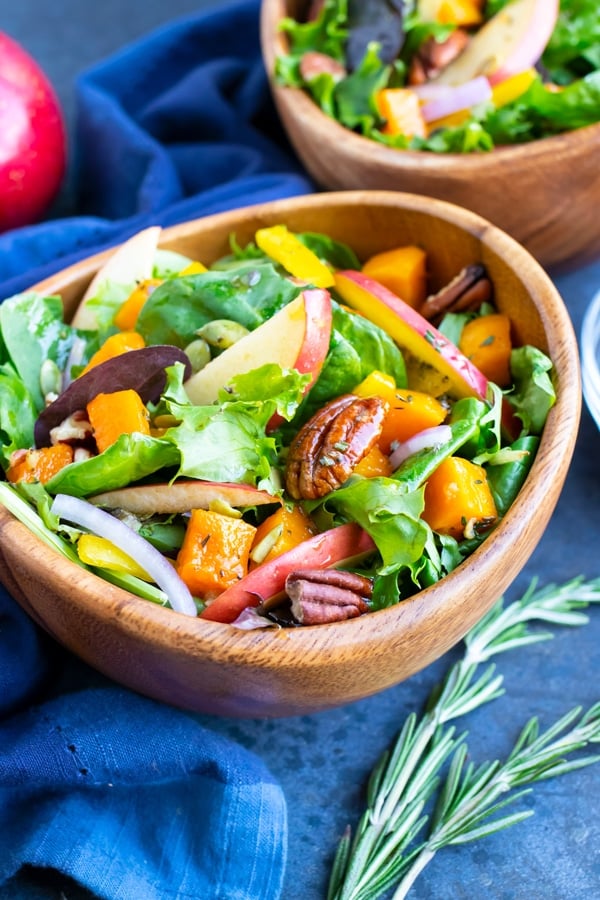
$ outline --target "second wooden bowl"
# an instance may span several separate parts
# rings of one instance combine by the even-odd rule
[[[274,78],[275,59],[288,50],[286,35],[277,27],[284,16],[298,18],[307,6],[306,0],[263,0],[261,10],[261,40],[263,56],[277,109],[286,132],[302,163],[318,185],[327,189],[379,189],[407,191],[446,200],[473,210],[509,233],[529,250],[544,267],[557,269],[583,263],[600,255],[600,218],[597,213],[600,196],[600,124],[546,139],[478,154],[440,154],[392,149],[349,131],[323,113],[304,91],[279,85]]]

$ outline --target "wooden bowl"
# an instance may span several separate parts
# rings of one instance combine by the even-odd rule
[[[298,17],[306,7],[306,0],[263,0],[261,10],[261,40],[263,56],[277,109],[290,141],[306,169],[319,186],[330,190],[349,189],[376,189],[408,191],[449,201],[475,211],[510,234],[528,249],[544,267],[560,269],[587,262],[600,254],[600,218],[597,213],[600,190],[600,124],[530,143],[498,149],[486,154],[439,154],[392,149],[349,131],[323,113],[303,90],[276,85],[273,75],[276,57],[288,51],[287,38],[277,27],[283,16]]]
[[[442,286],[467,263],[483,262],[493,279],[498,307],[512,318],[518,343],[533,342],[551,356],[556,370],[558,399],[549,416],[536,460],[516,501],[497,529],[468,560],[442,581],[397,606],[340,623],[283,630],[239,631],[232,627],[182,615],[140,599],[109,584],[54,553],[0,506],[0,577],[24,609],[57,640],[98,670],[145,695],[192,710],[242,717],[296,715],[345,704],[394,685],[432,662],[456,643],[491,606],[520,571],[540,539],[559,496],[572,455],[579,420],[581,392],[577,344],[566,309],[552,282],[530,255],[508,236],[472,213],[443,202],[395,192],[339,192],[283,200],[216,215],[164,230],[161,245],[207,262],[227,252],[230,233],[241,243],[252,239],[257,228],[283,222],[294,230],[321,231],[350,244],[362,258],[403,242],[422,244],[428,254],[433,286]],[[64,270],[36,287],[37,291],[62,295],[69,315],[108,253],[102,253]]]

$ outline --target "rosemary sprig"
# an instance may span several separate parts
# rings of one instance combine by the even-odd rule
[[[551,584],[539,590],[535,579],[521,598],[505,607],[503,598],[467,633],[463,657],[450,668],[440,685],[430,694],[424,714],[419,718],[413,713],[408,717],[391,751],[385,751],[371,774],[367,788],[367,805],[353,837],[349,827],[340,842],[330,878],[327,900],[374,900],[400,882],[407,890],[438,849],[456,841],[460,824],[466,826],[471,840],[521,820],[528,814],[518,813],[502,820],[498,828],[489,822],[478,833],[471,828],[472,815],[483,821],[502,806],[495,801],[500,783],[505,791],[525,782],[511,781],[512,767],[500,777],[500,763],[490,763],[476,771],[469,767],[463,775],[465,752],[464,735],[457,736],[449,722],[504,694],[502,680],[493,663],[480,672],[480,666],[497,654],[553,637],[549,631],[530,631],[530,624],[542,622],[567,626],[580,626],[589,620],[582,611],[591,603],[600,602],[600,579],[586,581],[579,577],[559,586]],[[529,751],[531,782],[547,776],[541,758],[536,757],[539,741],[545,740],[550,754],[554,735],[572,721],[573,712],[538,739],[536,720],[529,722],[505,765],[512,765],[521,752]],[[450,771],[436,808],[429,837],[422,844],[417,841],[429,818],[423,811],[439,786],[439,770],[452,755]],[[587,725],[598,728],[596,707],[582,719],[586,729],[564,737],[563,753],[581,738],[588,734]],[[595,758],[567,764],[552,756],[552,775],[592,762]],[[475,811],[461,804],[473,799]]]

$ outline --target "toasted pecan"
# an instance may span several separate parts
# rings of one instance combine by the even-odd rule
[[[295,499],[315,499],[323,496],[343,484],[350,476],[354,468],[372,448],[381,434],[384,418],[389,408],[387,401],[377,397],[360,398],[350,393],[339,397],[324,406],[302,427],[290,445],[285,474],[286,490]]]

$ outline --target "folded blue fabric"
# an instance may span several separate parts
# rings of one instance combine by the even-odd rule
[[[287,843],[286,809],[283,794],[257,757],[200,727],[193,717],[129,693],[99,676],[64,693],[51,676],[61,671],[67,656],[32,623],[6,591],[0,590],[0,886],[15,897],[14,880],[26,865],[54,869],[107,900],[170,898],[269,900],[280,896]],[[283,138],[271,101],[259,49],[257,0],[243,0],[166,26],[83,74],[78,83],[78,128],[75,149],[77,169],[77,214],[0,235],[0,300],[20,291],[78,259],[116,243],[149,224],[166,225],[236,207],[306,192],[314,189]]]
[[[0,237],[0,300],[23,290],[56,271],[96,251],[115,244],[150,224],[168,225],[225,210],[312,191],[314,187],[287,144],[273,107],[260,52],[258,22],[259,0],[242,0],[165,26],[81,75],[77,83],[78,115],[74,157],[77,179],[77,215],[11,231]]]
[[[286,809],[281,790],[257,758],[238,746],[201,728],[192,718],[116,687],[71,693],[12,718],[0,727],[0,881],[5,881],[24,864],[56,868],[96,894],[114,900],[166,900],[172,898],[221,898],[225,900],[266,900],[279,895],[285,853]]]

